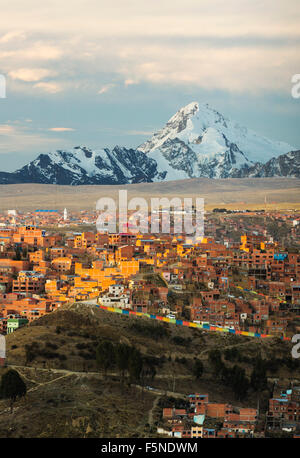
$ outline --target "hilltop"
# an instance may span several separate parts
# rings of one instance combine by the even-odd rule
[[[277,339],[262,341],[241,336],[209,334],[199,330],[179,327],[166,323],[157,323],[147,319],[121,316],[100,310],[95,305],[73,304],[43,317],[7,336],[7,349],[8,365],[17,369],[27,385],[28,393],[25,400],[18,401],[13,416],[8,413],[6,401],[0,399],[0,437],[155,437],[161,414],[160,402],[168,396],[184,399],[185,395],[195,392],[208,393],[211,399],[217,402],[229,402],[233,404],[256,407],[258,397],[264,409],[270,392],[256,393],[250,389],[245,399],[237,400],[230,386],[226,386],[215,378],[209,357],[209,351],[219,349],[222,353],[224,362],[229,366],[236,363],[245,368],[247,376],[251,373],[253,361],[259,352],[264,359],[274,362],[268,369],[269,388],[276,377],[287,386],[291,380],[300,380],[299,366],[290,357],[291,344]],[[106,378],[98,368],[94,357],[97,343],[106,339],[115,344],[121,342],[139,349],[145,361],[155,368],[156,376],[149,375],[144,380],[130,386],[122,384],[117,368],[112,368]],[[204,366],[203,374],[198,381],[193,374],[195,359],[200,359]],[[234,348],[238,351],[233,361],[226,360],[224,351]]]

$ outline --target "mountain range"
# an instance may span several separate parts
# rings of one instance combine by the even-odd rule
[[[227,118],[207,104],[192,102],[178,111],[166,124],[147,141],[135,149],[117,146],[113,148],[91,149],[85,146],[77,146],[70,150],[59,150],[45,154],[41,154],[34,160],[14,172],[0,172],[0,184],[25,183],[38,183],[68,185],[121,184],[168,181],[202,177],[213,178],[272,177],[300,177],[300,151],[287,143],[270,140]]]

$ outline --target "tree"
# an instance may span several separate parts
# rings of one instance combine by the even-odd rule
[[[213,368],[214,375],[217,377],[218,376],[220,377],[224,367],[224,364],[222,360],[221,353],[220,351],[216,349],[217,350],[211,350],[209,353],[209,360]]]
[[[236,361],[238,360],[240,356],[239,352],[237,348],[227,348],[224,353],[225,359],[229,361]]]
[[[265,363],[262,359],[260,355],[256,358],[253,368],[251,376],[251,387],[256,391],[262,391],[267,388],[267,383],[266,368]]]
[[[196,359],[193,368],[193,373],[196,379],[202,378],[201,377],[203,373],[203,366],[202,362],[198,359]]]
[[[141,373],[141,380],[143,388],[146,383],[147,378],[148,379],[152,381],[154,380],[156,373],[155,364],[154,366],[154,361],[151,360],[151,358],[144,357],[143,360],[143,365]]]
[[[128,369],[130,380],[130,382],[139,381],[140,379],[143,366],[143,360],[141,354],[139,350],[133,347],[130,351],[129,353],[128,364]]]
[[[229,367],[224,364],[221,373],[221,378],[224,384],[225,385],[230,387],[238,400],[242,400],[246,397],[249,386],[249,382],[246,376],[245,371],[241,366],[235,365],[233,367]]]
[[[114,345],[109,341],[102,341],[104,342],[100,342],[96,349],[96,360],[99,367],[104,370],[104,373],[106,377],[107,371],[107,370],[111,368],[113,365],[115,361],[115,354]]]
[[[121,380],[123,384],[124,380],[125,373],[128,369],[128,364],[130,349],[131,347],[123,343],[119,343],[115,348],[115,358],[116,364],[119,370],[121,375]]]
[[[242,400],[246,397],[249,386],[249,382],[245,374],[245,370],[239,366],[238,365],[234,365],[230,372],[231,372],[232,384],[232,388],[234,393],[238,400]]]
[[[25,344],[25,366],[27,366],[27,364],[33,361],[39,352],[39,346],[38,342],[33,341],[31,344]]]
[[[5,399],[9,399],[10,403],[11,413],[13,412],[13,405],[17,398],[25,396],[27,389],[25,384],[17,371],[10,369],[2,376],[0,387],[0,396]]]

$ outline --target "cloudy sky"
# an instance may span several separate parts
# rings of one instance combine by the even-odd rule
[[[300,0],[123,0],[72,0],[44,2],[33,0],[0,0],[0,74],[5,75],[7,98],[0,98],[0,170],[12,170],[24,164],[39,153],[83,144],[92,147],[121,145],[137,146],[159,128],[182,106],[192,101],[207,102],[224,114],[270,138],[285,141],[300,149],[300,100],[291,97],[292,75],[300,73]]]

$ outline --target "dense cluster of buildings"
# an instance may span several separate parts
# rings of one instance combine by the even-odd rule
[[[38,223],[51,228],[47,231],[37,225],[36,215],[0,215],[0,332],[4,334],[11,332],[21,325],[48,313],[69,302],[94,300],[103,305],[141,312],[152,313],[241,330],[283,336],[294,333],[293,322],[299,313],[300,305],[300,253],[297,247],[287,250],[284,244],[270,236],[261,228],[260,234],[256,223],[251,229],[242,223],[243,217],[236,219],[229,215],[221,215],[221,221],[207,219],[208,234],[215,232],[215,236],[207,235],[198,244],[187,245],[185,237],[168,234],[99,233],[95,231],[59,231],[59,225],[71,224],[65,211],[58,225],[57,214],[49,212],[39,216]],[[287,218],[297,245],[299,215]],[[237,225],[242,234],[239,238],[217,231],[224,226],[232,230],[232,226]],[[90,222],[92,216],[85,215],[81,217],[86,224]]]
[[[284,431],[296,433],[298,432],[300,438],[300,433],[299,429],[300,425],[300,387],[294,387],[280,392],[269,400],[269,406],[266,419],[266,428],[269,430],[280,429]]]
[[[163,408],[162,414],[163,426],[157,427],[157,432],[165,436],[180,438],[225,438],[248,437],[265,437],[271,431],[283,431],[291,434],[292,437],[300,437],[300,387],[294,387],[280,392],[269,400],[269,406],[266,418],[260,421],[259,414],[259,409],[232,406],[231,404],[210,402],[208,394],[192,394],[188,396],[188,406],[185,408]]]
[[[188,396],[189,403],[188,407],[183,409],[167,408],[163,408],[163,418],[166,428],[162,427],[158,428],[158,433],[178,438],[218,438],[216,437],[226,438],[244,436],[253,437],[258,417],[258,413],[257,409],[250,408],[234,407],[227,403],[220,403],[210,402],[208,394],[200,394],[196,393]]]
[[[0,334],[9,334],[24,325],[69,303],[87,301],[114,308],[162,316],[178,320],[185,320],[242,331],[270,334],[282,337],[291,336],[299,331],[300,285],[299,215],[269,214],[275,228],[285,227],[276,238],[266,228],[266,216],[257,220],[257,215],[213,214],[206,216],[206,236],[195,244],[188,244],[184,235],[164,234],[139,234],[128,231],[117,233],[100,233],[90,228],[95,219],[88,211],[68,216],[66,210],[61,217],[57,212],[39,212],[37,216],[34,212],[20,215],[15,212],[0,215]],[[189,395],[189,405],[185,409],[163,408],[164,426],[157,431],[167,436],[187,438],[208,437],[252,437],[276,429],[287,431],[297,436],[300,417],[299,403],[300,389],[294,387],[271,398],[264,429],[257,429],[259,414],[257,409],[235,407],[227,403],[210,402],[207,394]],[[86,225],[87,229],[75,230],[79,223]]]

